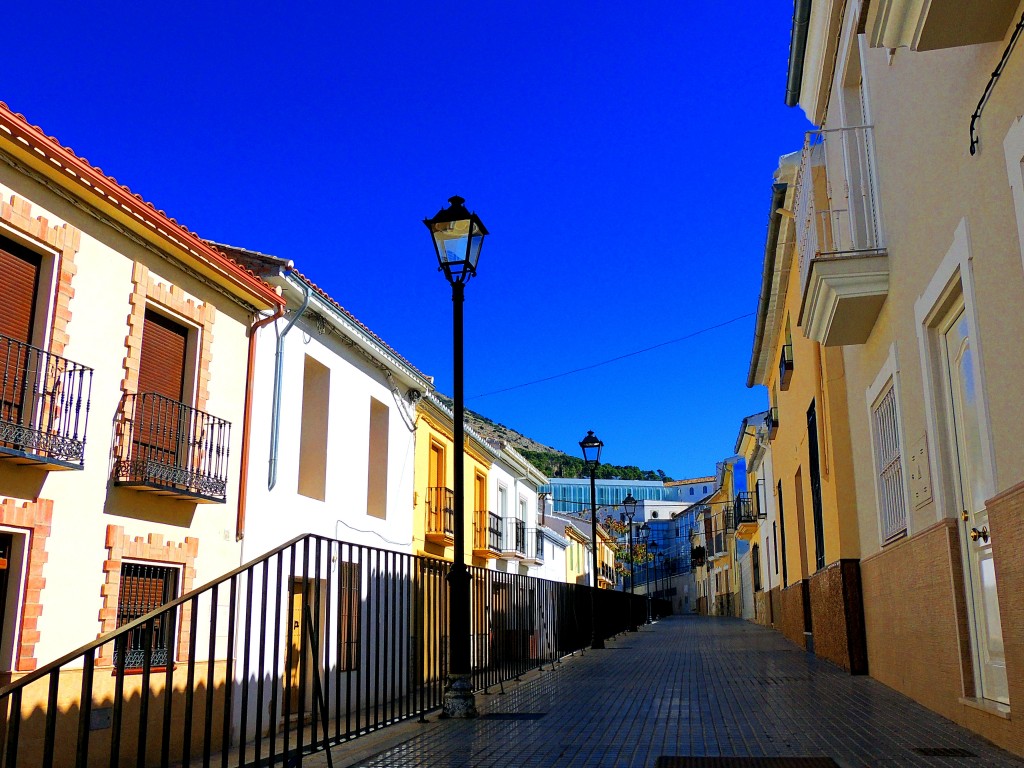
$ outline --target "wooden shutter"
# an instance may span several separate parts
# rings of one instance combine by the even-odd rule
[[[0,299],[2,306],[0,313],[0,334],[28,344],[31,340],[33,319],[41,260],[40,256],[0,239]]]
[[[188,332],[185,327],[148,309],[145,314],[139,375],[138,393],[156,393],[179,402],[183,400],[186,344]]]

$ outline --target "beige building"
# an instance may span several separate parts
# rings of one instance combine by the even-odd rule
[[[0,672],[9,680],[34,669],[238,565],[237,521],[249,349],[248,332],[254,313],[281,305],[276,291],[0,103],[0,342]],[[167,626],[153,637],[153,664],[173,662],[188,653],[187,608],[178,631]],[[114,686],[112,647],[97,654],[94,699],[100,707]],[[142,637],[131,637],[124,662],[129,669],[140,666]],[[126,697],[139,678],[125,676]],[[39,687],[26,690],[25,712]]]
[[[1024,54],[1012,47],[1024,23],[1018,2],[797,2],[787,96],[819,128],[808,134],[795,183],[795,200],[784,207],[794,216],[796,248],[791,284],[801,337],[821,345],[824,382],[843,381],[846,396],[829,404],[833,419],[846,405],[853,483],[838,496],[845,509],[854,499],[859,550],[869,674],[1016,753],[1024,753],[1024,732],[1014,710],[1024,706],[1024,613],[1019,595],[1024,586],[1019,519],[1024,507],[1024,454],[1020,449],[1023,316],[1016,309],[1024,298],[1024,120]],[[788,555],[791,576],[808,573],[803,562]],[[776,474],[783,474],[779,454],[774,453]]]

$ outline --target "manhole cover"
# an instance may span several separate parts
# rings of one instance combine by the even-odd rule
[[[924,756],[939,757],[978,757],[975,753],[962,748],[948,747],[923,747],[914,749],[913,751]]]
[[[481,719],[512,720],[536,720],[544,717],[547,713],[525,713],[503,712],[494,712],[481,715]]]
[[[831,758],[825,757],[707,757],[685,756],[659,756],[655,764],[655,768],[840,768]]]

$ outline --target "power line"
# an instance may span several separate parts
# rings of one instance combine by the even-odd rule
[[[684,336],[657,344],[646,348],[623,354],[613,358],[535,380],[471,396],[465,399],[476,399],[527,387],[596,368],[687,340],[711,331],[753,316],[756,313],[750,312],[720,323],[700,329]]]

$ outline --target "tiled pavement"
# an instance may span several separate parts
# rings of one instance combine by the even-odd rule
[[[557,667],[505,687],[506,694],[478,695],[479,720],[442,721],[432,715],[428,724],[406,722],[335,748],[330,755],[336,768],[491,768],[599,768],[653,768],[658,756],[828,756],[841,766],[1024,766],[1024,762],[867,677],[854,677],[792,645],[775,632],[738,619],[672,617],[609,641],[606,649],[569,657]],[[951,748],[967,749],[974,757],[929,757],[914,751],[918,748]],[[307,759],[306,765],[327,766],[326,754]]]

